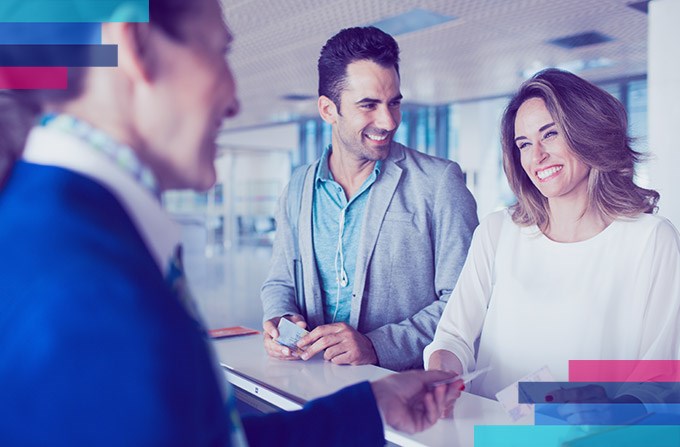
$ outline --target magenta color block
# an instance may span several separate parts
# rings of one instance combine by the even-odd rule
[[[0,89],[65,89],[67,86],[67,67],[0,67]]]
[[[569,382],[680,382],[680,361],[676,360],[569,360]]]

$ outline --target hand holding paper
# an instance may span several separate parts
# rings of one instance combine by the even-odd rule
[[[301,327],[285,318],[281,318],[277,327],[280,335],[274,340],[281,345],[288,347],[292,351],[298,351],[297,343],[301,338],[310,333]]]
[[[488,367],[482,368],[478,370],[472,371],[468,373],[431,383],[427,386],[431,389],[437,386],[454,382],[460,380],[465,384],[469,384],[473,380],[483,374],[484,374],[492,369],[489,365]]]
[[[298,315],[286,315],[288,316],[276,317],[268,320],[263,323],[264,346],[269,356],[282,360],[298,360],[300,349],[293,343],[289,346],[277,342],[280,336],[281,326],[293,326],[292,330],[296,331],[295,326],[303,331],[307,324],[302,317]],[[285,341],[286,337],[280,340]]]

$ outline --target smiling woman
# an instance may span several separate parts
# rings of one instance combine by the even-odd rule
[[[631,138],[627,135],[628,121],[625,109],[621,103],[605,91],[571,73],[554,69],[549,69],[537,74],[523,85],[507,107],[502,122],[503,165],[510,185],[518,200],[517,204],[512,208],[514,221],[520,225],[537,225],[543,229],[550,226],[549,211],[555,204],[549,205],[550,200],[539,185],[545,184],[537,181],[538,172],[527,171],[528,155],[523,149],[531,145],[531,154],[547,156],[551,150],[541,151],[545,147],[554,148],[556,144],[561,148],[559,152],[569,159],[572,166],[588,170],[586,186],[579,211],[594,210],[602,216],[610,219],[618,217],[634,217],[641,213],[653,212],[659,199],[658,192],[639,187],[634,182],[635,165],[643,156],[630,147]],[[531,141],[525,131],[543,132]],[[539,161],[543,170],[552,159],[548,156]],[[530,129],[529,119],[543,121]],[[554,124],[550,129],[542,127],[550,123]],[[549,132],[551,140],[545,139]]]
[[[473,392],[492,398],[504,388],[547,365],[556,380],[568,381],[568,361],[581,359],[680,360],[680,236],[669,220],[653,215],[659,194],[634,184],[634,166],[641,156],[630,148],[624,107],[606,92],[570,73],[552,69],[539,73],[525,83],[511,101],[502,120],[502,140],[505,171],[518,202],[508,210],[493,213],[483,221],[475,233],[466,264],[439,323],[433,342],[424,351],[426,367],[463,372],[486,367],[494,368],[470,386]],[[627,389],[606,397],[603,401],[636,399],[635,390]],[[653,397],[661,403],[665,397],[661,394]]]
[[[547,108],[544,100],[540,98],[531,98],[522,103],[516,114],[515,123],[515,141],[520,153],[520,162],[524,171],[533,184],[543,196],[547,198],[550,209],[554,211],[560,206],[570,207],[583,210],[587,208],[588,195],[587,184],[590,167],[580,160],[570,148],[560,126],[556,124]],[[545,225],[545,231],[549,231],[549,225]]]

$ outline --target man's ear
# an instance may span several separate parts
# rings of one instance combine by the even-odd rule
[[[153,33],[151,27],[148,23],[136,23],[118,22],[116,23],[106,23],[102,24],[102,39],[103,43],[109,43],[118,45],[118,69],[123,70],[129,78],[146,83],[149,83],[154,77],[157,69],[156,64],[156,60],[152,46]]]
[[[319,113],[322,119],[329,124],[335,124],[337,117],[339,114],[336,104],[332,100],[326,96],[323,95],[318,98],[318,107]]]

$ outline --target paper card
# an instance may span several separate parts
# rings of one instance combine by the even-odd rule
[[[459,376],[456,376],[451,378],[433,382],[428,384],[428,388],[432,389],[438,386],[445,384],[452,383],[459,380],[466,384],[466,385],[476,378],[486,373],[493,368],[489,366],[479,370],[475,370]]]
[[[252,334],[256,334],[260,332],[259,331],[241,326],[236,326],[232,327],[229,327],[210,330],[208,332],[211,338],[219,338],[236,336]]]
[[[497,393],[496,397],[510,417],[515,422],[526,417],[534,418],[534,408],[533,404],[519,404],[519,382],[537,382],[546,381],[551,382],[555,381],[554,377],[546,365],[538,370],[520,379]]]
[[[309,332],[289,320],[285,318],[281,318],[278,325],[279,337],[274,341],[293,350],[299,349],[297,346],[297,342],[304,336],[309,333]]]

